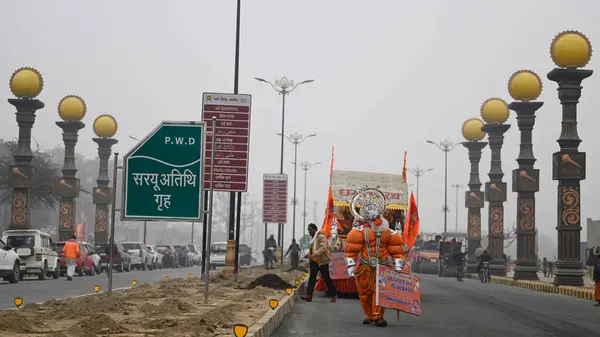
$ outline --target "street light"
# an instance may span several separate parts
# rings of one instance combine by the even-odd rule
[[[296,200],[297,193],[296,195],[297,187],[297,165],[298,167],[297,158],[297,153],[298,145],[305,141],[307,139],[313,137],[317,135],[316,133],[310,134],[308,136],[304,136],[300,133],[294,133],[287,136],[284,135],[285,138],[294,145],[294,173],[293,196],[293,208],[292,229],[293,233],[291,238],[295,239],[296,211],[296,204],[297,204]]]
[[[314,167],[322,163],[321,161],[312,163],[307,161],[303,161],[305,162],[299,163],[300,167],[304,170],[304,192],[303,213],[303,236],[306,235],[306,223],[307,209],[306,211],[307,203],[307,172]]]
[[[314,82],[314,80],[306,80],[295,84],[293,80],[288,80],[285,76],[278,80],[273,83],[262,78],[256,77],[255,78],[257,81],[267,83],[277,92],[282,96],[282,108],[281,131],[280,133],[281,137],[280,162],[280,174],[283,174],[284,150],[285,119],[285,100],[287,95],[296,89],[299,85]],[[278,240],[280,245],[283,246],[283,224],[279,223],[278,226]],[[283,263],[283,257],[282,260]]]
[[[17,150],[13,155],[14,165],[11,165],[10,171],[2,174],[9,174],[9,185],[12,189],[11,208],[11,221],[9,229],[30,229],[30,202],[31,185],[33,177],[33,170],[31,163],[33,156],[31,150],[31,130],[35,121],[35,115],[37,111],[45,106],[44,103],[36,98],[41,92],[43,88],[43,80],[40,72],[35,69],[28,67],[23,67],[14,72],[11,77],[9,82],[11,91],[16,98],[9,98],[8,102],[16,108],[16,118],[18,126],[18,145]]]
[[[65,148],[62,174],[58,182],[57,193],[60,198],[59,233],[59,240],[63,241],[67,241],[73,233],[75,222],[75,211],[76,199],[79,195],[79,180],[76,176],[77,171],[75,163],[75,148],[78,138],[78,131],[86,126],[81,120],[85,116],[87,108],[85,102],[80,97],[71,95],[65,97],[59,102],[58,109],[59,116],[63,120],[55,123],[62,129],[63,140]]]
[[[456,216],[455,225],[455,233],[458,233],[458,222],[459,196],[459,189],[461,189],[465,187],[465,185],[459,184],[453,184],[452,187],[456,189],[456,211],[455,218]]]
[[[140,139],[131,135],[127,136],[131,139],[136,141],[140,141]]]
[[[409,169],[409,173],[410,171],[416,178],[416,186],[417,202],[417,206],[419,203],[419,180],[421,176],[428,172],[433,171],[433,168],[425,169],[423,169],[418,166],[417,167],[413,169]]]
[[[444,215],[444,232],[447,232],[447,214],[449,210],[448,207],[447,196],[448,198],[448,192],[447,190],[448,184],[447,180],[448,176],[447,168],[448,170],[448,152],[454,149],[458,145],[463,143],[461,142],[456,144],[446,139],[445,139],[438,144],[430,140],[426,140],[426,142],[435,145],[444,152],[445,159],[445,163],[444,170],[445,170],[444,177],[444,209],[443,207]]]

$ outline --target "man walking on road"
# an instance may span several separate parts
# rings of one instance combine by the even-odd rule
[[[70,240],[66,242],[63,248],[63,251],[65,254],[67,269],[67,281],[72,281],[72,277],[74,276],[76,265],[76,261],[80,254],[80,248],[75,235],[72,235]]]
[[[314,288],[316,284],[317,274],[320,273],[327,286],[327,295],[331,297],[330,302],[336,302],[336,298],[337,292],[329,273],[329,266],[331,259],[331,250],[326,235],[322,232],[318,230],[316,225],[311,222],[308,226],[308,231],[312,238],[310,247],[310,251],[305,257],[310,259],[310,273],[309,280],[306,292],[306,295],[300,297],[307,302],[311,302],[313,296]]]
[[[292,270],[297,270],[299,265],[299,256],[301,249],[299,245],[297,244],[295,239],[293,237],[292,242],[292,243],[289,247],[285,255],[286,256],[291,253],[290,257],[291,261],[291,266]]]
[[[271,234],[267,241],[265,245],[266,246],[264,252],[264,260],[266,269],[272,269],[274,268],[274,264],[276,251],[277,243],[275,239],[273,234]]]

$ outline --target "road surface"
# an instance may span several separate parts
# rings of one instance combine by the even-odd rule
[[[318,297],[311,303],[298,303],[272,337],[300,336],[339,337],[364,336],[375,333],[377,337],[407,336],[414,337],[455,337],[464,336],[497,337],[520,336],[534,337],[549,336],[565,337],[600,336],[600,308],[592,306],[592,301],[551,294],[497,284],[483,284],[475,280],[465,280],[462,284],[451,278],[440,278],[436,275],[421,275],[422,317],[417,317],[401,313],[400,321],[396,323],[396,311],[387,311],[386,318],[389,325],[383,328],[361,324],[364,316],[357,299],[341,299],[336,303],[329,303],[327,298]]]
[[[69,282],[63,277],[56,280],[52,280],[40,281],[36,279],[25,279],[16,284],[0,281],[0,309],[14,308],[13,299],[16,297],[22,297],[25,303],[36,303],[56,298],[56,299],[88,294],[93,293],[93,289],[94,285],[100,285],[102,290],[108,289],[108,282],[107,273],[94,276],[75,276],[73,281]],[[190,273],[196,276],[200,275],[200,267],[188,267],[190,268],[167,269],[148,271],[142,271],[136,270],[129,272],[120,273],[116,272],[113,275],[113,288],[118,288],[131,286],[131,281],[136,280],[138,284],[161,281],[167,276],[174,278],[186,278]]]

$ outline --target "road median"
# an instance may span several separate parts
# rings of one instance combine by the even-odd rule
[[[124,289],[113,293],[110,297],[105,293],[58,300],[51,300],[39,304],[23,303],[18,310],[10,310],[0,311],[0,330],[3,336],[24,336],[28,337],[48,335],[59,336],[88,336],[99,335],[122,336],[199,336],[231,335],[235,326],[248,327],[247,336],[269,336],[281,322],[298,298],[296,280],[301,287],[304,273],[298,271],[290,272],[279,269],[267,271],[261,268],[240,269],[239,281],[234,283],[232,275],[219,274],[211,277],[209,304],[204,304],[204,283],[201,279],[190,274],[187,278],[168,278],[161,282],[142,284],[135,284],[129,289]]]
[[[509,277],[493,276],[491,278],[491,283],[499,284],[532,290],[540,292],[552,293],[557,294],[589,300],[593,300],[594,294],[594,288],[582,286],[581,287],[569,286],[556,286],[553,284],[545,281],[533,280],[515,280]],[[467,278],[479,280],[479,275],[475,274],[467,274]]]

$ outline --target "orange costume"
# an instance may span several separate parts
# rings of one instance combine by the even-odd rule
[[[345,259],[349,275],[354,276],[360,298],[360,302],[365,314],[364,325],[373,323],[377,326],[386,326],[387,322],[383,318],[385,309],[376,304],[376,266],[381,265],[388,265],[390,255],[393,261],[395,270],[401,271],[404,264],[404,255],[403,242],[401,234],[390,229],[388,221],[380,214],[385,210],[385,206],[374,205],[370,203],[361,206],[361,214],[354,213],[359,219],[368,221],[364,225],[350,231],[346,239]]]

